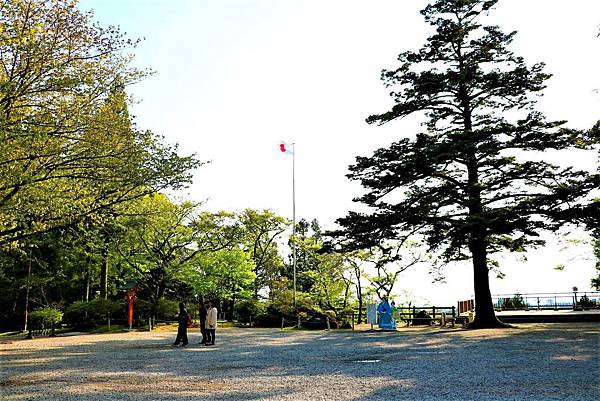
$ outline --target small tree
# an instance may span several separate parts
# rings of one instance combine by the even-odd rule
[[[251,323],[260,313],[264,312],[264,305],[255,299],[249,299],[240,301],[235,304],[234,309],[237,315],[238,320],[243,323]]]
[[[45,328],[46,326],[50,326],[52,330],[51,336],[55,336],[55,325],[63,320],[63,313],[58,309],[50,307],[46,307],[44,308],[36,309],[29,314],[29,318],[32,324],[41,324],[42,328]]]
[[[376,275],[368,278],[377,296],[381,301],[384,297],[389,298],[392,291],[401,273],[422,261],[422,257],[418,252],[417,243],[403,242],[394,246],[379,246],[371,250],[367,257],[363,260],[372,265],[376,271]],[[400,254],[405,251],[403,256]]]
[[[506,299],[502,306],[503,309],[522,309],[527,307],[527,305],[523,299],[523,297],[518,293],[511,298]]]

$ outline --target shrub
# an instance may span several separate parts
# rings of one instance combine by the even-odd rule
[[[160,320],[172,320],[177,315],[179,310],[177,301],[165,299],[160,299],[156,306],[151,301],[139,299],[134,303],[134,314],[141,317],[142,319],[146,319],[150,317],[155,317]],[[188,304],[187,308],[189,313],[194,314],[195,307],[191,307]]]
[[[341,329],[342,328],[351,328],[352,326],[353,316],[355,312],[354,308],[350,307],[349,308],[341,309],[337,314],[337,321]]]
[[[124,301],[118,299],[117,301],[108,299],[96,298],[90,302],[78,301],[68,306],[65,310],[64,318],[65,322],[76,327],[82,328],[89,327],[100,324],[105,324],[108,318],[113,318],[120,312],[124,313],[126,307]]]
[[[63,318],[66,323],[73,326],[78,327],[86,327],[92,325],[87,312],[88,303],[83,301],[77,301],[70,305],[65,308],[65,312]]]
[[[61,321],[63,317],[63,312],[55,308],[47,307],[44,308],[36,309],[29,314],[30,323],[39,325],[43,328],[44,327],[50,326]]]
[[[254,299],[245,300],[239,301],[234,305],[234,310],[237,315],[238,321],[245,323],[249,323],[254,320],[256,317],[264,312],[266,308],[266,305]]]
[[[271,314],[290,317],[294,315],[293,295],[293,291],[289,290],[285,290],[277,292],[274,297],[274,301],[267,307],[267,312]],[[298,312],[303,312],[309,315],[316,314],[323,314],[322,310],[316,305],[309,294],[301,292],[297,292],[296,297],[296,308]]]
[[[281,316],[268,313],[265,312],[257,315],[254,321],[254,327],[281,327]]]
[[[527,307],[527,305],[524,301],[521,295],[517,293],[514,297],[505,299],[505,300],[502,306],[502,309],[522,309]]]
[[[134,303],[134,316],[145,320],[146,319],[152,316],[153,305],[150,301],[142,299],[137,299]]]
[[[114,317],[117,313],[125,308],[125,302],[120,300],[118,301],[107,299],[97,298],[89,302],[87,310],[92,320],[97,323],[103,322],[110,318]]]
[[[170,320],[179,313],[179,303],[180,302],[166,299],[160,299],[158,303],[157,314],[157,318],[160,319]],[[194,312],[187,306],[186,305],[188,312]]]
[[[596,303],[588,298],[587,295],[585,295],[580,298],[579,305],[584,308],[592,308],[596,306]]]

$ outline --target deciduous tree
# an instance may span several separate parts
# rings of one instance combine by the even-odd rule
[[[147,73],[131,67],[129,63],[131,57],[125,52],[135,46],[136,41],[128,39],[114,27],[102,28],[92,22],[92,14],[78,11],[76,0],[0,0],[0,246],[58,228],[72,225],[87,217],[95,218],[99,213],[116,205],[168,187],[177,188],[190,182],[190,170],[199,164],[192,158],[178,156],[176,146],[163,145],[160,138],[150,132],[137,129],[128,115],[125,87],[145,77]]]

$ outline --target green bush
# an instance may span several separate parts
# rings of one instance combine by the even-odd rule
[[[165,299],[159,300],[158,305],[155,306],[151,301],[141,299],[134,302],[134,314],[145,320],[150,317],[154,317],[154,313],[156,312],[155,317],[160,320],[172,320],[177,315],[179,310],[177,301]],[[187,306],[188,312],[193,314],[195,307]]]
[[[53,324],[58,323],[62,320],[63,316],[63,312],[55,308],[47,307],[44,308],[36,309],[29,314],[29,319],[32,324],[39,325],[42,327],[47,327]]]
[[[68,324],[72,326],[78,327],[82,327],[91,326],[92,324],[87,313],[88,303],[83,301],[77,301],[72,304],[67,306],[64,313],[63,320]]]
[[[267,313],[277,315],[290,317],[294,315],[293,294],[293,290],[285,290],[279,291],[274,295],[274,301],[269,304],[267,308]],[[317,314],[322,314],[322,311],[314,302],[309,293],[297,292],[296,295],[296,308],[299,313],[302,312],[308,315]]]
[[[87,311],[93,321],[100,323],[100,322],[104,323],[108,318],[113,318],[119,312],[123,310],[126,306],[126,302],[121,300],[117,301],[108,299],[97,298],[89,302]]]
[[[353,316],[355,312],[354,308],[350,307],[346,308],[338,311],[337,316],[337,321],[339,325],[340,328],[351,328],[352,326]]]
[[[179,311],[179,303],[180,302],[166,299],[160,299],[158,305],[157,311],[157,315],[158,319],[163,319],[168,320],[173,319],[174,316],[178,315]],[[190,309],[197,309],[195,308],[191,308],[186,305],[187,312],[194,312]]]
[[[265,312],[257,315],[253,323],[255,327],[281,327],[281,315],[275,315]]]
[[[592,308],[596,306],[596,303],[588,298],[587,295],[585,295],[580,298],[579,305],[584,308]]]
[[[76,327],[89,327],[100,324],[106,324],[107,318],[114,318],[119,314],[124,313],[126,306],[125,301],[97,298],[89,302],[78,301],[66,307],[64,318],[65,322]]]
[[[259,315],[264,313],[266,309],[266,305],[254,299],[245,300],[239,301],[234,305],[234,310],[237,315],[238,321],[245,323],[249,323],[255,319]]]
[[[134,302],[134,316],[135,316],[143,320],[145,320],[150,317],[152,316],[153,305],[150,301],[142,299],[139,299]]]
[[[514,297],[505,299],[504,303],[502,305],[502,309],[522,309],[527,308],[527,304],[524,301],[522,297],[518,292]]]

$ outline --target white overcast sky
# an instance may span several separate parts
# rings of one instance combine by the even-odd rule
[[[366,116],[386,111],[392,103],[379,78],[381,69],[397,67],[396,56],[404,50],[417,49],[431,31],[419,12],[428,2],[421,0],[81,0],[80,9],[95,9],[95,18],[103,25],[118,25],[132,37],[146,38],[136,51],[135,65],[152,68],[157,74],[128,89],[140,103],[131,108],[140,127],[164,135],[169,142],[179,142],[183,154],[192,153],[212,162],[196,172],[193,186],[180,196],[205,201],[208,210],[270,209],[291,219],[291,159],[277,152],[278,141],[296,142],[296,210],[298,218],[318,219],[326,228],[353,207],[352,198],[360,194],[361,187],[344,176],[357,155],[368,155],[377,148],[419,130],[419,118],[410,118],[381,127],[366,125]],[[502,0],[488,20],[508,31],[519,31],[512,49],[529,63],[544,61],[553,77],[538,106],[551,119],[565,119],[578,128],[591,127],[600,117],[600,95],[593,91],[600,88],[600,38],[596,38],[600,23],[600,0]],[[502,261],[503,280],[492,279],[492,293],[569,291],[573,285],[587,291],[594,271],[591,246],[582,245],[559,252],[563,245],[552,240],[548,247],[528,253],[527,263],[511,255]],[[468,298],[473,292],[470,265],[447,266],[447,284],[432,284],[426,268],[416,269],[401,276],[398,291],[409,290],[409,297],[440,304]],[[558,263],[567,265],[564,271],[553,270]],[[582,164],[588,167],[595,161],[591,156]],[[580,161],[580,154],[571,157]]]

